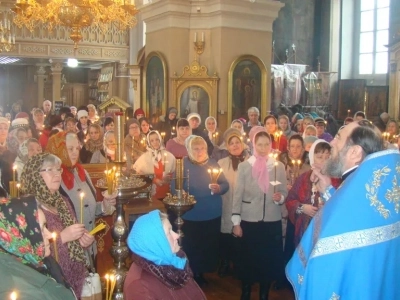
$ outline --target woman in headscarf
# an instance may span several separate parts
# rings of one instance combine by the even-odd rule
[[[132,261],[133,261],[124,283],[124,299],[128,300],[147,299],[159,299],[168,300],[181,299],[202,300],[206,299],[205,295],[193,279],[193,275],[188,262],[186,255],[180,248],[178,242],[179,235],[173,231],[166,214],[162,213],[158,210],[154,210],[149,213],[138,218],[134,224],[127,240],[128,246],[132,252]]]
[[[91,124],[88,129],[88,133],[85,144],[84,145],[80,152],[80,159],[82,163],[90,163],[93,155],[96,151],[101,150],[103,147],[103,136],[101,127],[97,124]]]
[[[13,291],[16,291],[18,299],[64,299],[69,300],[76,299],[58,264],[51,254],[49,241],[52,237],[46,226],[46,219],[44,213],[39,207],[34,197],[30,196],[13,199],[8,199],[0,196],[0,272],[3,276],[0,282],[0,295],[8,298]]]
[[[91,121],[88,118],[88,111],[84,109],[82,109],[78,111],[77,116],[77,120],[78,120],[77,124],[78,134],[77,132],[80,141],[83,143],[88,131],[89,126],[91,125]]]
[[[146,136],[140,132],[140,123],[135,119],[133,118],[128,120],[126,124],[128,132],[124,140],[124,148],[126,155],[127,169],[131,169],[133,165],[136,161],[146,150]]]
[[[243,142],[243,137],[240,131],[231,127],[224,134],[224,142],[226,145],[229,155],[226,157],[218,161],[219,166],[221,167],[230,187],[227,193],[222,196],[222,211],[221,224],[220,251],[221,263],[218,271],[219,277],[224,277],[229,271],[231,261],[236,268],[237,257],[237,245],[236,240],[232,235],[233,224],[231,220],[232,214],[232,209],[233,197],[235,190],[236,179],[237,175],[238,165],[249,157],[248,153],[245,149],[245,146]]]
[[[92,156],[91,159],[90,163],[99,163],[114,162],[115,158],[116,143],[114,131],[110,131],[106,132],[103,139],[102,149],[95,151]]]
[[[18,150],[17,154],[17,158],[15,159],[15,163],[18,179],[19,180],[21,175],[25,164],[28,160],[30,158],[33,156],[42,152],[42,149],[38,140],[31,138],[22,143]]]
[[[232,209],[233,234],[241,239],[240,263],[239,268],[239,278],[242,282],[242,300],[251,299],[251,285],[257,281],[260,285],[260,300],[268,299],[269,286],[273,280],[281,277],[283,273],[282,231],[281,216],[281,207],[287,195],[286,176],[283,164],[270,157],[271,147],[271,139],[266,129],[260,126],[254,126],[248,135],[252,138],[254,154],[246,161],[239,164]]]
[[[185,143],[189,155],[183,159],[183,171],[186,178],[189,172],[189,179],[185,178],[183,183],[183,189],[190,194],[194,196],[197,202],[191,210],[185,213],[182,217],[185,221],[182,229],[185,235],[182,241],[182,245],[186,252],[197,283],[202,284],[206,283],[202,273],[214,272],[217,267],[218,261],[219,236],[221,223],[222,205],[222,200],[221,195],[225,194],[229,189],[229,185],[223,173],[220,174],[215,183],[212,183],[208,170],[213,169],[220,170],[219,166],[215,160],[209,158],[207,151],[207,144],[202,137],[192,135],[187,138]],[[171,192],[175,194],[175,180],[173,180],[171,186]]]
[[[88,119],[91,123],[92,124],[96,123],[99,119],[95,105],[91,104],[89,104],[87,105],[88,113]]]
[[[294,134],[297,132],[292,131],[290,125],[289,117],[286,115],[280,115],[278,118],[278,125],[280,130],[282,130],[284,136],[288,139]]]
[[[223,139],[222,135],[217,128],[217,123],[216,118],[210,116],[206,118],[205,123],[205,129],[209,138],[213,144],[214,146],[218,146],[222,143]]]
[[[59,262],[67,280],[71,285],[76,295],[81,295],[82,289],[87,272],[85,264],[86,260],[84,248],[89,247],[94,241],[94,237],[89,234],[83,223],[79,225],[70,199],[61,195],[59,191],[63,170],[60,159],[53,155],[48,153],[40,153],[29,159],[24,168],[21,178],[22,189],[23,193],[33,195],[40,204],[43,209],[47,222],[47,228],[52,232],[57,232],[57,246]]]
[[[186,139],[191,135],[191,129],[189,123],[186,119],[179,119],[176,125],[176,137],[173,138],[169,140],[168,141],[166,145],[166,149],[173,154],[176,158],[180,157],[180,158],[184,157],[188,155],[187,150],[185,144]]]
[[[48,145],[46,151],[59,157],[61,161],[61,167],[63,171],[61,175],[61,180],[60,193],[70,199],[77,216],[78,216],[80,223],[83,216],[82,221],[86,230],[90,231],[94,228],[96,216],[110,215],[114,212],[116,200],[115,199],[116,195],[109,195],[107,191],[102,192],[103,197],[103,201],[97,201],[96,196],[96,191],[93,185],[90,177],[88,173],[78,162],[79,157],[80,145],[77,135],[73,133],[68,133],[60,132],[49,139]],[[89,249],[90,255],[95,255],[97,251],[95,242]],[[81,198],[81,193],[85,196]]]
[[[178,111],[175,107],[171,107],[169,108],[168,108],[165,115],[164,120],[160,120],[157,125],[156,128],[160,133],[165,133],[164,140],[164,144],[167,144],[168,141],[173,138],[176,137],[177,128],[176,127],[178,119],[177,118]]]
[[[156,131],[150,131],[146,138],[147,144],[147,151],[139,157],[133,166],[133,169],[139,174],[154,174],[153,185],[153,191],[152,196],[158,199],[162,200],[169,191],[170,176],[175,170],[175,157],[164,148],[160,134]]]
[[[298,244],[309,223],[314,216],[323,204],[322,199],[317,189],[313,184],[310,179],[313,170],[309,170],[298,177],[288,195],[286,202],[286,206],[288,210],[290,221],[295,225],[294,238],[294,249]],[[325,163],[330,156],[331,147],[329,143],[321,139],[317,139],[312,145],[309,154],[310,164],[322,169]],[[332,185],[336,187],[338,186],[338,180],[334,180]]]

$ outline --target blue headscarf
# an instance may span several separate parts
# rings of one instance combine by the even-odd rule
[[[131,251],[140,256],[150,261],[159,266],[162,265],[171,265],[178,269],[183,270],[187,261],[186,258],[181,258],[171,251],[171,247],[164,231],[160,216],[160,210],[155,210],[138,218],[134,224],[132,229],[127,239],[127,243]]]

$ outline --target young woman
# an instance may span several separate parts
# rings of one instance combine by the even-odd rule
[[[173,154],[176,158],[180,157],[184,157],[188,155],[186,145],[185,147],[185,142],[187,138],[191,135],[191,129],[189,123],[186,119],[179,119],[176,126],[177,126],[177,135],[176,137],[169,140],[166,145],[166,150]]]
[[[266,129],[267,133],[271,135],[272,141],[272,149],[275,151],[282,152],[286,151],[287,147],[287,140],[284,134],[280,132],[279,132],[276,118],[272,115],[268,115],[264,120],[264,126]]]
[[[104,133],[109,131],[114,130],[114,119],[112,117],[108,117],[106,118],[105,118],[103,126],[104,128]]]
[[[156,131],[150,131],[147,137],[147,151],[139,157],[133,166],[133,169],[139,174],[154,174],[153,185],[153,197],[162,200],[169,191],[169,180],[170,176],[175,170],[175,157],[164,148],[160,134]]]
[[[139,121],[141,133],[147,136],[149,133],[151,129],[151,127],[150,123],[148,119],[144,117],[142,117]]]
[[[82,163],[90,163],[91,160],[93,155],[96,151],[101,150],[103,147],[103,136],[101,127],[97,124],[90,124],[88,130],[88,134],[86,138],[86,141],[83,147],[80,152],[80,159]]]
[[[206,118],[205,123],[205,129],[209,138],[213,144],[214,146],[218,146],[222,143],[223,139],[223,137],[221,133],[217,128],[217,122],[215,118],[211,116],[210,116]]]
[[[77,114],[78,123],[77,124],[78,134],[77,132],[80,142],[83,144],[88,131],[89,126],[91,123],[88,119],[88,112],[85,110],[79,110]]]
[[[232,209],[233,234],[241,238],[241,245],[239,276],[242,282],[242,300],[247,300],[251,298],[251,286],[257,281],[260,285],[260,299],[268,299],[269,286],[273,280],[281,277],[283,273],[283,261],[282,242],[281,205],[283,204],[287,194],[286,176],[283,164],[274,160],[269,154],[271,150],[271,139],[266,129],[260,126],[254,126],[248,135],[252,136],[254,155],[244,162],[239,164]],[[272,185],[271,182],[281,182],[277,185]]]
[[[286,115],[280,115],[278,118],[278,126],[279,128],[283,133],[288,140],[293,134],[297,133],[293,131],[292,131],[290,126],[290,122],[288,116]]]
[[[101,163],[112,162],[115,160],[115,156],[116,144],[114,131],[110,131],[106,132],[103,139],[102,148],[94,152],[91,158],[90,164],[91,163]]]

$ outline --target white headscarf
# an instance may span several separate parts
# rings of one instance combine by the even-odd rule
[[[158,131],[154,130],[151,130],[147,135],[146,139],[147,141],[147,148],[146,146],[147,151],[151,152],[152,154],[153,160],[153,164],[157,169],[159,166],[159,161],[162,161],[162,154],[163,156],[162,150],[166,149],[165,148],[162,142],[162,140],[161,136]],[[151,146],[150,141],[150,135],[154,134],[153,133],[157,134],[158,137],[160,142],[160,146],[159,149],[155,149]]]
[[[317,139],[312,145],[310,149],[309,154],[310,165],[312,166],[314,163],[315,147],[316,149],[317,144],[321,143],[325,143],[329,144],[328,142],[322,139]]]

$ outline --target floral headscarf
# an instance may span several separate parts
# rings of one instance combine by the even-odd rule
[[[16,258],[24,264],[29,265],[35,268],[39,268],[43,266],[43,261],[45,253],[43,238],[40,227],[38,217],[37,203],[33,197],[22,197],[17,199],[0,198],[0,251],[8,253]]]
[[[37,201],[57,210],[64,227],[65,228],[76,223],[75,219],[69,210],[65,201],[62,197],[59,191],[52,193],[50,191],[39,172],[42,166],[46,156],[51,155],[48,153],[40,153],[29,159],[25,166],[21,176],[22,193],[34,195]],[[78,241],[68,242],[68,247],[70,258],[76,261],[85,261],[85,257],[84,252]]]
[[[162,150],[166,149],[165,148],[162,142],[162,140],[161,136],[158,131],[154,130],[150,130],[146,138],[147,142],[147,148],[146,146],[147,151],[151,152],[152,154],[153,160],[153,164],[157,169],[159,165],[159,161],[163,160],[162,159]],[[157,150],[153,148],[150,144],[150,135],[154,133],[157,134],[158,137],[160,142],[160,146]]]
[[[61,166],[63,170],[62,176],[62,180],[66,187],[70,190],[74,187],[74,183],[75,177],[74,179],[73,169],[76,168],[78,172],[79,178],[83,183],[86,179],[84,168],[79,164],[72,165],[72,163],[69,157],[67,148],[66,143],[66,135],[75,135],[74,133],[60,132],[49,138],[46,150],[48,152],[55,155],[60,158],[62,162]]]

